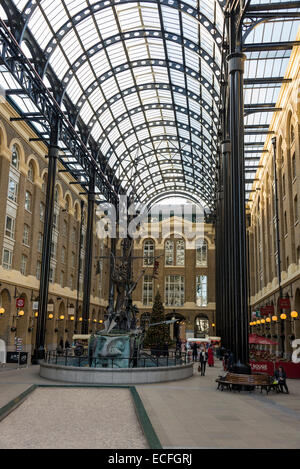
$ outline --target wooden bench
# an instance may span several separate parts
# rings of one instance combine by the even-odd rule
[[[247,390],[251,391],[257,387],[260,388],[261,392],[265,390],[267,394],[271,389],[279,393],[279,388],[278,384],[273,384],[273,378],[268,375],[264,374],[251,374],[253,375],[231,373],[229,372],[224,376],[220,376],[216,381],[218,384],[217,389],[224,390],[225,388],[230,390],[237,390],[239,391],[243,388]]]

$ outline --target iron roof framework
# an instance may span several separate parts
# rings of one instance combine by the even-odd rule
[[[12,40],[7,45],[7,36],[2,25],[2,55],[6,68],[1,69],[1,83],[8,91],[8,97],[45,143],[49,143],[49,117],[42,113],[29,89],[39,76],[47,90],[38,84],[39,93],[53,106],[53,99],[63,120],[60,158],[64,165],[83,186],[88,185],[89,171],[97,170],[96,186],[100,199],[108,199],[124,192],[143,202],[159,199],[170,192],[196,196],[209,211],[213,209],[216,189],[215,176],[220,126],[219,110],[227,104],[222,100],[220,86],[227,81],[226,56],[228,52],[228,37],[223,17],[239,3],[243,3],[243,14],[240,24],[243,38],[242,49],[247,57],[244,77],[246,194],[250,193],[264,142],[273,113],[277,109],[275,105],[292,47],[299,44],[295,41],[299,20],[299,1],[282,2],[255,0],[247,2],[225,2],[214,0],[147,0],[143,2],[116,0],[106,1],[54,0],[3,0],[3,15],[6,24],[31,64],[25,62]],[[27,67],[27,78],[20,83],[16,76],[17,68],[22,78]]]
[[[214,208],[215,176],[217,145],[218,108],[220,99],[221,49],[223,33],[222,2],[215,0],[181,1],[170,0],[137,2],[133,1],[36,1],[4,0],[6,24],[39,75],[47,86],[86,147],[93,156],[116,192],[123,191],[144,203],[171,191],[197,197],[208,211]],[[10,89],[10,99],[28,114],[37,111],[26,95],[21,95],[19,87],[3,72],[5,87]],[[48,129],[32,119],[31,124],[40,131],[46,142],[48,137]],[[65,162],[66,168],[75,169]],[[82,173],[82,167],[74,166]]]

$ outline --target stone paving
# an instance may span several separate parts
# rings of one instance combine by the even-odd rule
[[[113,449],[144,449],[148,447],[145,437],[137,419],[131,394],[129,389],[91,388],[36,388],[24,402],[0,422],[0,449]]]
[[[271,393],[267,396],[258,390],[254,392],[241,392],[217,391],[215,380],[222,370],[221,363],[217,361],[215,367],[207,368],[206,376],[201,377],[197,370],[197,364],[194,365],[194,376],[184,381],[162,384],[139,386],[137,388],[149,416],[163,447],[168,448],[233,448],[237,449],[256,448],[300,448],[300,380],[287,380],[290,391],[290,395]]]
[[[194,376],[182,381],[136,386],[154,428],[164,448],[266,448],[270,449],[283,448],[300,448],[300,380],[287,380],[290,391],[289,395],[271,393],[267,396],[257,391],[251,393],[241,392],[216,391],[215,379],[221,371],[221,363],[217,361],[215,368],[207,368],[206,376],[201,378],[197,370],[197,363],[194,367]],[[32,384],[46,384],[50,385],[63,384],[45,380],[38,375],[39,366],[32,366],[27,369],[15,371],[8,371],[0,374],[0,407]],[[114,442],[117,441],[119,429],[115,427],[111,433]],[[121,415],[122,403],[118,408],[118,414]],[[66,394],[72,389],[65,389]],[[68,430],[72,433],[72,428]]]

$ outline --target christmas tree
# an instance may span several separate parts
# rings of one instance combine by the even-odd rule
[[[164,344],[167,342],[168,344],[170,343],[169,328],[169,324],[160,324],[155,326],[149,327],[146,333],[144,341],[144,347],[162,349]],[[164,309],[159,291],[157,291],[151,313],[150,318],[150,324],[161,322],[165,320]]]

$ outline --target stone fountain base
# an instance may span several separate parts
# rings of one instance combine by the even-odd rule
[[[97,384],[110,385],[128,385],[145,384],[172,381],[180,380],[188,378],[193,375],[193,362],[182,365],[171,366],[134,368],[95,368],[87,367],[65,366],[40,362],[40,376],[47,379],[61,382],[91,385]]]

